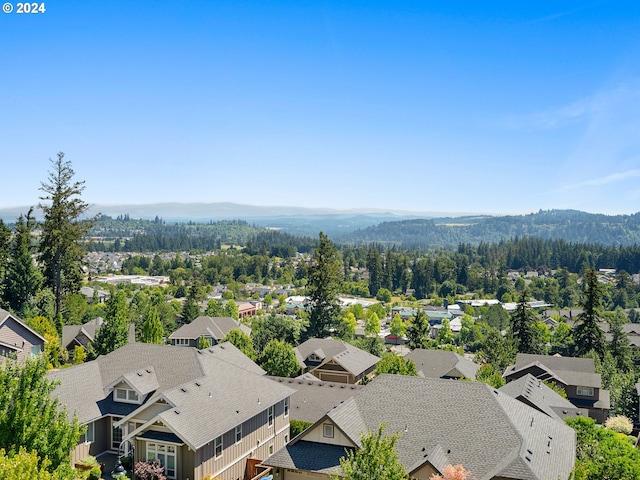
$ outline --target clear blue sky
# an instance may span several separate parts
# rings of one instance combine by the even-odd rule
[[[37,204],[40,185],[57,151],[64,151],[81,179],[86,180],[85,200],[100,204],[227,201],[247,204],[345,208],[369,207],[421,211],[524,213],[556,207],[615,214],[640,211],[640,2],[484,1],[227,1],[65,1],[45,1],[46,14],[0,14],[0,207]]]

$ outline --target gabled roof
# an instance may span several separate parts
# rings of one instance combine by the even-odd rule
[[[570,417],[578,415],[588,416],[588,411],[577,408],[570,402],[558,394],[533,375],[528,374],[503,386],[499,390],[526,404],[531,406],[551,417],[563,420]]]
[[[105,387],[105,391],[111,391],[118,383],[125,382],[138,392],[139,396],[144,396],[151,392],[156,391],[159,387],[158,380],[152,365],[126,373],[118,378]]]
[[[250,335],[252,329],[230,317],[219,317],[199,316],[190,323],[182,326],[170,335],[168,339],[190,339],[194,340],[199,338],[200,336],[211,337],[217,341],[222,340],[232,329],[237,328]]]
[[[262,376],[265,372],[228,342],[203,350],[194,348],[140,343],[128,344],[107,355],[99,356],[96,360],[61,370],[53,371],[48,374],[49,378],[60,383],[53,392],[67,408],[69,415],[76,413],[80,422],[84,424],[98,419],[111,412],[111,408],[119,408],[118,414],[122,414],[122,402],[114,402],[108,387],[117,384],[120,379],[126,378],[142,390],[154,391],[155,396],[201,377],[215,375],[221,365],[228,364],[234,365],[240,371]],[[136,372],[150,370],[153,374],[144,375],[138,380]],[[136,409],[138,405],[127,405],[127,414]]]
[[[63,326],[62,339],[62,347],[68,350],[71,346],[80,345],[85,346],[76,340],[81,333],[87,338],[89,342],[93,342],[98,331],[104,323],[104,318],[98,317],[82,325],[67,325]],[[135,324],[131,323],[129,326],[129,343],[135,343]]]
[[[315,354],[322,359],[321,366],[333,360],[340,365],[347,371],[356,376],[364,372],[376,364],[381,359],[348,343],[328,337],[323,339],[313,338],[304,342],[294,349],[302,369],[307,366],[305,362],[311,354]]]
[[[0,308],[0,329],[2,329],[3,325],[10,320],[12,320],[23,328],[31,333],[38,338],[44,343],[47,343],[47,340],[41,335],[30,327],[22,320],[18,317],[5,310]]]
[[[392,375],[380,375],[356,395],[330,411],[313,426],[294,439],[286,448],[286,454],[280,451],[262,463],[272,466],[298,469],[298,461],[304,460],[294,455],[298,444],[307,442],[304,435],[328,420],[343,432],[346,437],[358,445],[361,433],[376,431],[380,423],[387,424],[386,434],[400,433],[397,448],[399,459],[411,475],[427,462],[437,468],[443,464],[463,464],[477,480],[488,480],[494,477],[543,480],[568,478],[575,461],[575,431],[563,423],[546,415],[483,383],[420,378]],[[322,466],[327,471],[333,471],[338,464]],[[287,460],[287,464],[279,465],[280,460]]]
[[[601,378],[600,374],[595,373],[595,367],[594,360],[589,358],[582,358],[526,354],[518,353],[515,365],[508,367],[503,375],[506,378],[515,377],[534,368],[542,369],[547,372],[547,376],[566,385],[581,386],[587,386],[597,388],[601,388]]]
[[[442,350],[415,349],[405,356],[406,359],[411,359],[415,363],[418,374],[425,377],[432,378],[452,377],[461,375],[467,378],[474,380],[479,366],[470,360],[454,352]]]

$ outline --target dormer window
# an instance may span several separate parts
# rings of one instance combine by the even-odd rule
[[[322,359],[314,353],[308,357],[308,360],[314,362],[318,362],[322,361]]]
[[[114,398],[116,401],[130,403],[140,403],[140,399],[138,393],[132,389],[124,388],[118,387],[120,388],[115,388]]]

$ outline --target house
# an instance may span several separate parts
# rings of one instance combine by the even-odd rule
[[[302,373],[309,372],[321,380],[351,384],[359,383],[362,378],[372,373],[375,369],[380,358],[362,350],[348,343],[328,337],[324,339],[311,338],[294,349]]]
[[[413,361],[419,376],[430,378],[457,379],[465,378],[475,380],[479,366],[470,360],[454,352],[442,350],[415,349],[404,357]]]
[[[5,310],[0,309],[0,357],[7,357],[14,358],[21,362],[32,356],[37,355],[44,351],[44,346],[47,341],[44,337],[31,328],[18,317]]]
[[[561,396],[543,382],[532,375],[528,374],[503,386],[499,390],[553,418],[563,421],[567,418],[578,416],[588,416],[588,410],[578,408],[566,399]]]
[[[326,412],[353,396],[366,386],[360,385],[348,384],[337,382],[328,382],[322,381],[307,373],[299,377],[295,378],[280,377],[270,376],[271,379],[287,386],[295,390],[291,397],[291,409],[290,418],[293,420],[314,423],[324,416]]]
[[[262,302],[249,301],[245,302],[242,301],[238,302],[237,301],[238,313],[239,318],[256,315],[257,311],[262,308]]]
[[[80,293],[84,296],[88,303],[104,303],[108,299],[110,295],[107,291],[95,288],[85,286],[80,288]]]
[[[594,360],[589,358],[581,358],[527,354],[519,353],[516,358],[516,365],[508,366],[503,375],[507,383],[518,379],[529,374],[540,380],[548,380],[563,388],[567,394],[567,398],[575,407],[588,411],[588,415],[595,419],[597,423],[603,423],[607,419],[610,406],[610,398],[609,391],[602,389],[601,375],[596,373]]]
[[[385,434],[400,434],[396,447],[399,459],[411,477],[420,480],[428,479],[435,473],[441,473],[445,466],[461,464],[478,480],[529,479],[533,480],[568,479],[575,462],[576,436],[574,430],[558,420],[548,416],[483,383],[442,380],[384,374],[377,377],[355,395],[334,408],[263,463],[273,468],[275,478],[281,480],[328,479],[333,472],[339,473],[339,459],[350,450],[362,448],[361,434],[377,431],[380,424],[386,425]]]
[[[232,329],[238,328],[248,335],[251,335],[251,329],[247,326],[230,317],[219,317],[199,316],[190,323],[182,326],[170,335],[169,340],[171,345],[197,347],[199,342],[200,337],[204,337],[212,345],[219,343]]]
[[[76,415],[81,423],[87,426],[87,432],[71,455],[75,462],[88,454],[97,456],[104,452],[131,453],[135,461],[158,458],[163,465],[168,479],[200,479],[209,474],[222,480],[244,478],[248,468],[286,444],[289,434],[290,397],[295,391],[266,377],[263,371],[230,343],[224,343],[204,350],[138,343],[126,345],[113,352],[81,365],[49,373],[49,378],[59,383],[53,392],[67,408],[69,415]]]
[[[62,335],[62,346],[72,355],[76,346],[80,346],[88,351],[104,321],[100,316],[82,325],[64,325]],[[129,343],[135,343],[135,324],[129,324]]]

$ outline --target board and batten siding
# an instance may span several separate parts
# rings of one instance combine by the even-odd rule
[[[284,417],[284,401],[274,404],[274,419],[272,427],[268,425],[268,406],[257,415],[242,423],[242,438],[240,442],[235,443],[235,428],[223,433],[222,455],[215,459],[215,438],[195,452],[195,464],[194,479],[200,479],[210,474],[223,480],[235,480],[244,478],[247,458],[255,458],[264,460],[270,456],[269,447],[273,446],[273,452],[285,446],[285,437],[290,440],[289,427],[289,416]]]

